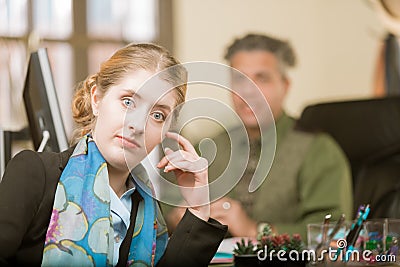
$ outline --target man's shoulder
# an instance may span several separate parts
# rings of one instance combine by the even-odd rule
[[[320,131],[316,131],[312,132],[300,130],[294,130],[294,132],[298,135],[305,136],[303,137],[312,139],[311,145],[314,146],[327,147],[325,148],[334,147],[340,147],[339,145],[331,135],[325,132]]]
[[[304,138],[312,139],[313,141],[312,143],[315,145],[323,145],[334,146],[338,146],[338,145],[335,140],[329,133],[323,131],[315,130],[311,130],[313,131],[303,129],[297,125],[297,120],[293,118],[289,118],[294,121],[293,128],[292,126],[291,133],[295,135],[301,136]]]
[[[328,159],[343,162],[347,162],[347,158],[342,148],[330,134],[321,131],[315,132],[310,132],[299,130],[295,130],[296,134],[304,137],[302,138],[307,138],[311,141],[307,150],[307,156],[304,158],[313,161],[318,158],[323,159]],[[323,155],[323,157],[320,156]]]

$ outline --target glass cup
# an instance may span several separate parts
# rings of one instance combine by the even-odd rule
[[[386,219],[386,232],[385,245],[385,249],[386,255],[393,255],[396,259],[396,263],[399,264],[400,262],[400,231],[400,219]]]
[[[400,219],[393,219],[383,218],[381,219],[375,219],[367,220],[364,224],[364,231],[363,235],[365,239],[364,251],[369,252],[371,256],[365,261],[370,265],[389,266],[396,265],[400,264],[399,250],[400,232]]]
[[[371,251],[375,254],[375,253],[379,254],[384,252],[386,249],[385,245],[386,229],[386,224],[385,219],[371,219],[373,220],[368,220],[364,222],[364,228],[365,232],[364,235],[365,239],[365,243],[364,248]]]
[[[307,224],[307,247],[309,251],[315,251],[315,258],[311,260],[310,266],[322,267],[326,267],[341,266],[341,262],[336,254],[332,250],[336,251],[342,244],[343,240],[345,240],[348,230],[348,223],[343,223],[336,233],[332,233],[337,223],[331,223],[326,225],[322,224]]]
[[[308,249],[315,250],[318,246],[323,240],[324,236],[326,236],[324,240],[328,240],[336,224],[331,222],[326,228],[322,223],[320,224],[307,224],[307,244]],[[339,244],[337,244],[339,240],[345,239],[348,231],[348,224],[344,223],[339,229],[332,237],[329,241],[328,246],[333,248],[337,248]]]

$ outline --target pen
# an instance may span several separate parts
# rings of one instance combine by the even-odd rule
[[[329,223],[331,218],[331,214],[327,214],[324,219],[322,233],[322,238],[321,243],[324,244],[326,243],[328,228],[329,230]]]
[[[362,215],[365,209],[365,205],[360,205],[357,212],[357,215],[352,224],[350,230],[351,232],[355,227],[357,222]],[[348,241],[347,239],[346,241]],[[350,232],[349,233],[350,235]]]
[[[333,229],[330,233],[328,237],[325,242],[318,245],[316,251],[317,255],[319,255],[319,251],[321,248],[325,248],[326,249],[329,245],[332,240],[340,229],[345,221],[345,214],[341,214],[340,218],[339,219],[336,223]],[[337,254],[336,257],[338,256]]]
[[[335,256],[337,258],[345,247],[347,250],[348,251],[352,251],[354,248],[354,244],[357,239],[358,236],[361,229],[356,229],[357,225],[361,224],[362,226],[363,219],[364,217],[364,221],[368,215],[369,211],[369,205],[365,206],[366,205],[360,205],[358,209],[357,215],[352,224],[350,228],[349,232],[346,237],[346,246],[340,247],[339,246]],[[346,260],[347,262],[348,258],[347,256],[351,253],[346,253],[345,258],[345,262]],[[354,237],[356,237],[355,239],[354,241]]]
[[[324,249],[326,246],[327,234],[329,227],[329,223],[331,218],[331,214],[327,214],[324,218],[324,221],[322,227],[322,237],[320,242],[317,246],[315,250],[315,251],[319,259],[319,256],[323,248]]]
[[[349,245],[351,244],[354,237],[356,233],[357,229],[356,229],[358,224],[359,224],[362,219],[363,214],[365,213],[366,207],[365,205],[361,205],[358,210],[358,212],[357,216],[354,220],[352,224],[349,232],[346,238],[346,244]]]
[[[340,229],[342,226],[345,220],[345,214],[342,214],[336,224],[329,236],[327,240],[326,239],[326,244],[329,244],[336,234]]]
[[[365,209],[359,217],[355,224],[354,228],[350,231],[346,239],[348,245],[345,257],[345,261],[348,261],[351,253],[350,252],[354,250],[354,246],[356,242],[360,232],[362,228],[363,223],[367,218],[370,211],[370,209],[369,205],[366,205]]]

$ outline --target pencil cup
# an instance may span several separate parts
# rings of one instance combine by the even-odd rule
[[[313,257],[315,258],[310,261],[310,266],[315,267],[331,267],[342,266],[341,262],[339,261],[337,256],[335,256],[335,251],[340,247],[344,245],[342,243],[345,239],[349,229],[348,223],[344,223],[337,231],[337,232],[332,235],[332,231],[333,231],[337,223],[330,223],[329,225],[325,225],[321,223],[322,224],[308,224],[307,229],[307,243],[309,252],[314,252]],[[322,241],[325,237],[325,242]]]
[[[381,219],[374,219],[368,220],[364,222],[364,231],[363,235],[364,239],[364,252],[368,252],[368,257],[363,261],[369,265],[400,265],[399,249],[400,235],[400,219],[393,219],[383,218]]]
[[[385,246],[386,228],[385,220],[379,219],[375,219],[377,220],[367,220],[364,224],[365,233],[364,235],[365,239],[365,243],[364,248],[371,251],[375,254],[379,254],[384,252],[386,248]]]
[[[324,225],[322,224],[308,224],[307,227],[307,239],[308,249],[313,250],[315,250],[320,243],[322,242],[324,229]],[[329,242],[329,247],[333,248],[337,248],[337,242],[342,239],[345,239],[346,236],[348,231],[348,224],[344,223],[339,229]],[[335,226],[335,223],[330,223],[327,228],[327,236],[328,238]]]
[[[400,249],[399,251],[400,243],[400,219],[386,219],[386,233],[385,244],[386,254],[389,255],[394,255],[395,257],[395,262],[400,265]],[[394,258],[390,259],[394,261]]]

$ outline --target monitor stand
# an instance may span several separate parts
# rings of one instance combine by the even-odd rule
[[[38,152],[43,152],[44,149],[50,137],[50,135],[49,131],[45,130],[42,133],[42,140],[37,151]]]

